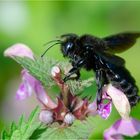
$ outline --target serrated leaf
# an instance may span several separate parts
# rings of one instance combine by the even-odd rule
[[[77,139],[87,139],[89,137],[93,130],[95,126],[94,125],[94,117],[88,117],[87,119],[81,122],[80,120],[75,121],[75,122],[70,129],[78,135],[80,137]]]
[[[26,131],[27,132],[23,135],[22,139],[24,140],[25,139],[29,139],[34,131],[42,124],[39,122],[34,122],[34,124],[30,125]]]
[[[68,127],[66,132],[65,130],[65,134],[67,138],[68,140],[68,138],[72,140],[78,140],[80,136],[76,133],[74,133],[76,132],[70,129],[72,128],[69,129]]]
[[[35,121],[38,115],[39,111],[39,107],[37,106],[31,113],[28,120],[28,124],[30,124]]]
[[[31,75],[32,75],[37,79],[42,82],[42,83],[45,87],[49,87],[55,85],[55,84],[51,76],[51,68],[57,64],[58,64],[58,61],[47,58],[46,59],[44,58],[45,59],[39,58],[37,58],[34,60],[24,57],[25,58],[19,57],[15,57],[15,60],[20,64],[21,64],[22,67],[28,70]]]
[[[10,130],[11,130],[10,135],[10,137],[17,128],[16,124],[14,123],[16,122],[12,122]]]
[[[39,58],[39,57],[34,60],[27,58],[16,57],[15,59],[18,63],[22,65],[22,67],[28,70],[31,75],[32,75],[42,83],[46,88],[55,85],[55,83],[51,76],[51,71],[52,67],[56,65],[60,66],[61,70],[64,72],[66,67],[67,69],[69,65],[69,63],[67,62],[59,62],[55,60],[48,58]],[[90,79],[80,81],[72,80],[67,81],[68,86],[69,84],[70,89],[74,94],[79,95],[84,98],[85,97],[85,93],[84,96],[82,92],[85,88],[86,87],[90,87],[94,82],[95,81],[93,77],[92,78],[88,78]],[[91,96],[94,94],[89,95]],[[89,98],[91,98],[90,96]]]
[[[87,87],[90,87],[94,82],[95,81],[94,78],[88,78],[90,79],[79,81],[73,80],[67,81],[68,86],[69,84],[70,89],[72,92],[73,93],[78,94],[84,90],[86,86]]]
[[[20,127],[24,124],[22,123],[26,123],[23,121],[25,120],[24,115],[22,115],[19,120],[18,126],[20,130],[22,128]]]
[[[26,124],[24,115],[22,115],[19,120],[18,126],[18,130],[22,131],[21,132],[21,134],[23,130],[25,130],[27,123]]]
[[[29,139],[39,139],[42,134],[43,133],[47,130],[47,126],[45,124],[45,127],[42,123],[42,125],[39,125],[41,126],[37,128],[32,134]]]
[[[23,127],[25,128],[21,130],[22,136],[23,134],[22,139],[28,139],[31,135],[33,132],[34,131],[40,126],[40,122],[38,121],[37,120],[39,112],[39,107],[36,107],[34,111],[32,111],[32,112],[25,127]]]
[[[39,128],[40,128],[41,123],[38,119],[39,111],[39,107],[36,107],[35,110],[33,110],[27,122],[25,120],[23,115],[21,116],[18,124],[16,125],[14,122],[12,123],[9,131],[10,131],[10,134],[8,134],[8,132],[4,130],[2,133],[2,139],[18,140],[22,140],[29,139],[33,132]]]
[[[58,124],[57,125],[53,125],[47,126],[48,125],[43,125],[37,120],[38,116],[39,108],[37,107],[31,114],[27,122],[26,123],[23,116],[21,117],[19,123],[17,124],[22,126],[17,126],[13,123],[11,126],[11,129],[13,130],[10,130],[12,133],[10,137],[6,131],[3,131],[2,135],[2,139],[18,140],[33,139],[42,140],[46,139],[48,140],[57,139],[55,140],[61,139],[59,140],[72,139],[76,140],[83,139],[87,139],[90,135],[94,127],[94,119],[93,117],[89,117],[85,120],[83,121],[77,120],[70,126],[62,126]]]
[[[43,133],[39,139],[39,140],[43,140],[45,139],[50,140],[54,139],[52,140],[64,140],[69,139],[73,140],[72,139],[76,140],[83,139],[88,139],[88,138],[93,130],[94,128],[94,118],[92,117],[88,117],[87,119],[83,121],[77,120],[70,126],[66,127],[67,126],[59,126],[51,127],[53,126],[48,127],[46,131]]]
[[[10,140],[21,140],[21,135],[20,130],[15,130],[12,134]]]
[[[8,132],[5,130],[3,130],[1,134],[1,139],[4,140],[9,140],[10,137],[9,136]]]

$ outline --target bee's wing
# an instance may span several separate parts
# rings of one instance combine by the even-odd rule
[[[102,39],[106,42],[106,46],[105,51],[112,53],[119,53],[124,51],[128,49],[134,45],[136,41],[137,38],[140,37],[140,32],[138,33],[122,33],[110,36],[104,38]]]
[[[124,66],[125,64],[125,60],[122,58],[118,56],[111,54],[103,52],[96,52],[100,58],[107,62],[116,66]]]

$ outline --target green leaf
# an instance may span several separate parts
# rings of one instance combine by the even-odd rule
[[[20,57],[16,57],[15,60],[20,64],[21,64],[22,67],[28,70],[31,75],[32,75],[37,79],[42,82],[42,83],[45,87],[49,87],[55,85],[55,84],[51,76],[51,68],[57,64],[58,64],[58,61],[48,58],[45,59],[44,57],[44,59],[40,58],[35,58],[37,59],[33,60],[29,58],[23,57],[25,58]]]
[[[39,140],[43,140],[45,139],[50,140],[54,139],[55,140],[60,140],[58,139],[63,140],[69,139],[73,140],[72,139],[76,140],[83,139],[88,139],[92,133],[92,132],[94,128],[94,117],[88,117],[87,119],[83,121],[77,120],[70,126],[66,127],[67,126],[59,126],[61,125],[56,126],[52,126],[48,127],[44,133],[42,133],[41,138],[40,136]]]
[[[10,138],[10,140],[21,140],[21,135],[20,130],[15,130],[12,134]]]
[[[17,125],[13,122],[11,125],[9,132],[9,135],[8,133],[5,129],[2,133],[2,137],[1,137],[2,139],[17,140],[22,140],[29,139],[33,132],[38,130],[40,128],[41,124],[41,123],[38,119],[39,111],[39,107],[36,107],[31,114],[27,122],[25,120],[24,116],[22,115],[19,120],[19,123]]]
[[[38,121],[37,121],[39,113],[39,107],[36,107],[36,108],[31,114],[25,126],[24,125],[24,129],[23,127],[21,131],[22,135],[22,138],[25,139],[29,138],[34,131],[40,126],[40,122]]]
[[[15,130],[16,132],[17,127],[15,123],[16,122],[12,122],[10,130],[11,130],[10,135],[11,137],[13,133]]]
[[[40,124],[40,128],[39,126],[32,134],[29,139],[39,139],[41,136],[43,132],[44,134],[47,129],[47,126],[45,125],[44,127],[43,123],[41,126]]]
[[[21,116],[21,117],[18,124],[12,123],[11,125],[10,136],[7,131],[4,130],[2,133],[2,137],[0,137],[4,140],[4,139],[9,140],[19,140],[32,139],[43,140],[45,139],[50,140],[54,139],[58,140],[58,139],[62,140],[71,139],[77,140],[82,139],[88,139],[94,128],[94,119],[93,117],[89,117],[85,120],[83,121],[77,120],[70,126],[63,126],[57,123],[54,123],[50,125],[45,125],[41,123],[40,122],[38,119],[39,108],[37,107],[31,114],[27,122],[25,121],[24,116]]]
[[[95,124],[94,121],[94,117],[88,117],[86,120],[82,121],[78,120],[72,125],[71,130],[72,131],[76,133],[79,137],[78,139],[86,139],[90,137],[90,135],[95,127],[94,124]]]
[[[86,88],[91,86],[91,84],[92,86],[95,81],[94,78],[90,78],[85,80],[80,81],[72,80],[67,81],[68,86],[69,84],[70,89],[72,92],[72,93],[76,94],[76,95],[80,93]]]
[[[55,83],[51,76],[51,71],[52,67],[57,65],[58,66],[61,68],[62,72],[62,73],[67,70],[65,69],[68,68],[70,64],[67,62],[59,62],[53,59],[49,58],[43,58],[38,57],[34,60],[33,60],[29,58],[16,57],[15,59],[21,66],[29,71],[29,73],[37,79],[47,88],[55,85]],[[90,79],[80,81],[72,80],[67,81],[68,86],[69,84],[70,90],[71,90],[73,94],[79,95],[84,98],[88,95],[86,93],[86,95],[81,92],[87,87],[90,87],[94,82],[95,81],[93,77],[92,78],[88,78]],[[92,94],[91,95],[90,93],[89,98],[94,95]]]
[[[24,119],[25,121],[24,115],[22,115],[19,120],[18,126],[20,130],[21,129],[21,125],[22,126],[25,124]]]
[[[1,135],[1,139],[4,140],[9,140],[10,136],[8,134],[6,130],[3,130]]]

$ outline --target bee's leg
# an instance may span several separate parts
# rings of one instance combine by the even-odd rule
[[[77,68],[73,67],[64,78],[63,81],[64,79],[64,83],[65,82],[70,79],[72,79],[71,76],[72,75],[76,73],[77,75],[77,71],[79,71]],[[77,78],[77,77],[76,76],[76,78]]]
[[[79,69],[76,73],[76,75],[75,79],[78,80],[79,80],[81,75]]]
[[[101,69],[97,71],[96,72],[96,81],[98,89],[97,94],[97,108],[100,103],[101,103],[102,99],[102,89],[105,84],[107,84],[107,80],[105,71]]]
[[[71,79],[71,75],[75,74],[78,76],[74,77],[74,79],[76,79],[77,81],[80,77],[80,70],[81,68],[84,64],[84,60],[81,60],[77,62],[78,63],[73,64],[73,68],[71,69],[70,70],[63,80],[66,82],[67,80],[72,79],[73,79],[72,77]]]

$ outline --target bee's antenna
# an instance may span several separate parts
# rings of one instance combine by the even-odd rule
[[[61,40],[52,40],[48,42],[47,42],[44,44],[42,45],[45,46],[53,42],[61,42]]]
[[[61,44],[61,42],[57,42],[55,43],[46,49],[45,52],[40,56],[43,57],[49,49],[58,44]],[[51,40],[51,42],[52,42],[52,41]]]

